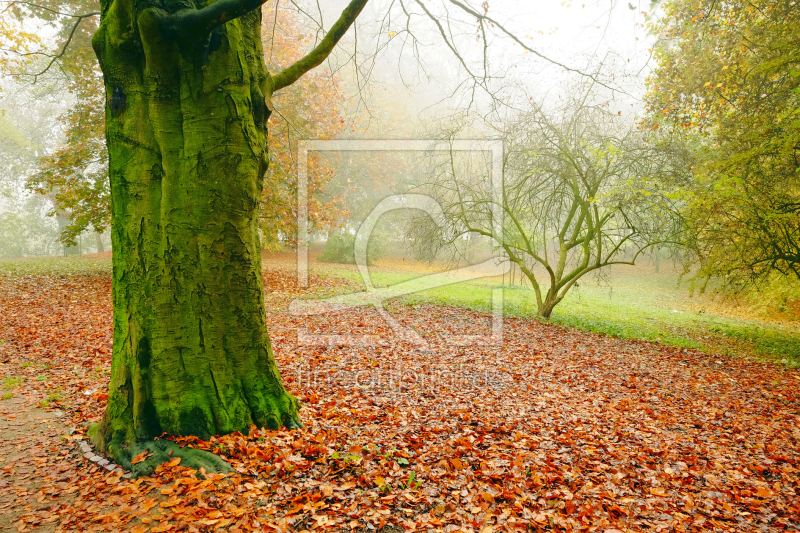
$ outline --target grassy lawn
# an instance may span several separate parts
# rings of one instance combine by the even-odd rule
[[[788,366],[800,366],[800,322],[788,320],[771,320],[756,316],[748,316],[747,312],[730,304],[726,306],[707,295],[691,297],[686,287],[677,287],[678,274],[671,272],[653,273],[649,267],[618,267],[601,279],[587,275],[555,309],[549,322],[567,327],[619,337],[646,340],[722,354],[766,358]],[[414,305],[428,303],[457,306],[485,312],[491,311],[491,290],[504,287],[504,316],[544,320],[537,317],[535,296],[530,286],[505,283],[499,278],[485,278],[426,290],[421,282],[419,291],[391,299],[397,305]],[[415,262],[408,261],[400,267],[384,262],[370,269],[371,282],[377,287],[388,287],[401,283],[411,292],[427,272],[414,272]],[[319,274],[344,278],[362,284],[360,275],[351,265],[317,264],[311,265]],[[423,263],[419,268],[429,270]]]
[[[108,252],[103,254],[95,254],[82,256],[64,257],[55,256],[22,258],[18,259],[0,259],[0,276],[49,276],[110,275],[112,267],[111,254]]]

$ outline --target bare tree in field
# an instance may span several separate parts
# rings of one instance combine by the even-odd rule
[[[633,265],[639,256],[650,247],[669,242],[680,227],[672,201],[660,190],[657,178],[665,164],[664,156],[646,142],[632,126],[625,125],[622,118],[600,107],[585,104],[586,92],[573,98],[553,113],[537,105],[515,117],[499,132],[506,146],[502,164],[503,187],[501,191],[493,190],[488,164],[480,158],[451,150],[445,160],[438,160],[433,173],[418,188],[442,202],[444,221],[415,219],[410,229],[415,242],[444,246],[457,244],[468,233],[490,237],[531,283],[536,298],[538,315],[547,317],[582,276],[612,264]],[[461,127],[447,131],[443,142],[450,143],[461,134]],[[503,218],[496,224],[497,215]]]

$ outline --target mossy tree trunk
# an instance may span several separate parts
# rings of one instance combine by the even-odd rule
[[[107,127],[112,203],[114,338],[111,384],[107,409],[94,438],[99,448],[125,465],[141,443],[164,433],[202,437],[246,430],[253,424],[266,428],[299,427],[298,402],[283,388],[266,329],[257,217],[263,177],[268,165],[267,124],[273,91],[289,84],[324,59],[367,1],[353,2],[319,46],[303,60],[273,77],[266,71],[261,43],[261,0],[223,0],[196,6],[187,1],[139,2],[132,0],[108,0],[102,4],[101,26],[92,41],[104,74],[107,99]]]

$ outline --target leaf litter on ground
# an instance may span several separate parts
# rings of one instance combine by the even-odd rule
[[[530,320],[505,319],[502,345],[453,346],[452,335],[490,333],[492,317],[461,309],[429,305],[391,307],[391,316],[426,340],[423,347],[400,340],[374,309],[351,309],[332,316],[296,317],[282,310],[292,297],[339,291],[337,279],[311,277],[310,289],[297,289],[293,272],[275,269],[264,273],[270,333],[284,383],[302,402],[303,429],[292,432],[257,430],[203,440],[175,437],[180,444],[213,451],[231,463],[237,474],[203,474],[173,461],[160,466],[151,477],[127,480],[102,469],[74,450],[87,423],[100,420],[107,400],[112,335],[110,276],[101,273],[45,274],[0,277],[0,378],[20,379],[13,400],[0,402],[3,417],[10,420],[36,408],[65,413],[63,431],[31,436],[27,451],[24,437],[0,442],[0,526],[11,515],[18,531],[315,531],[429,530],[490,533],[494,531],[796,531],[800,522],[798,372],[758,362],[578,332]],[[307,340],[320,334],[382,339],[374,344],[328,345]],[[298,343],[298,327],[307,333]]]

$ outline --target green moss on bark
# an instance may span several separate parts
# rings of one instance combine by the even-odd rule
[[[123,465],[145,443],[162,434],[208,436],[240,431],[246,434],[251,424],[272,429],[300,426],[297,400],[283,389],[266,330],[257,222],[258,204],[268,160],[266,127],[272,83],[264,65],[260,38],[261,10],[252,11],[217,28],[214,36],[196,36],[197,47],[191,47],[169,26],[166,6],[123,0],[103,3],[102,25],[92,41],[103,70],[108,103],[107,124],[112,202],[114,341],[111,383],[107,410],[93,439],[98,447]]]

